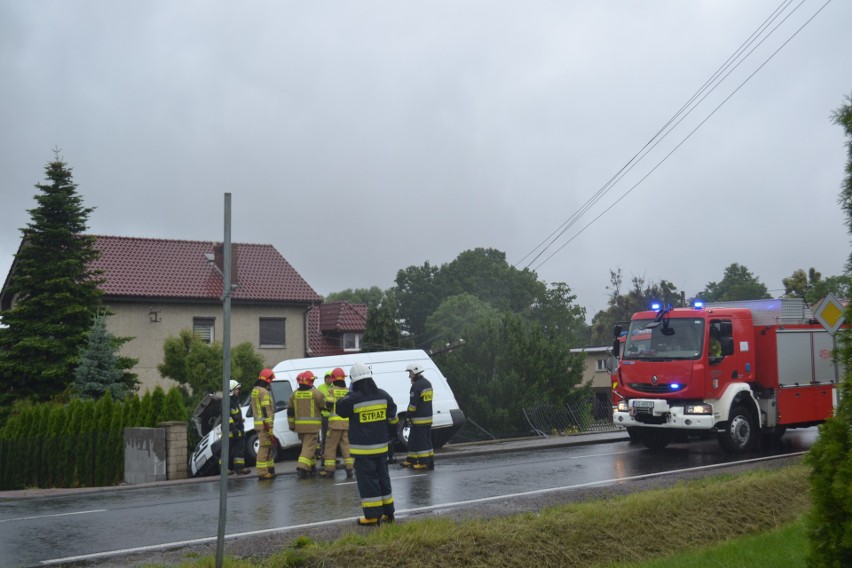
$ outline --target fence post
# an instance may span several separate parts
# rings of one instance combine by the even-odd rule
[[[188,476],[188,468],[187,455],[188,441],[187,422],[183,421],[169,421],[162,422],[158,425],[166,430],[167,473],[167,479],[186,479]]]

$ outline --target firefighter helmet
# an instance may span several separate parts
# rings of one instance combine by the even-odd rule
[[[335,381],[345,379],[346,375],[342,368],[339,368],[339,367],[332,370],[331,373]]]
[[[316,377],[311,371],[305,371],[297,375],[297,383],[301,385],[310,385],[312,386]]]
[[[423,368],[420,364],[416,363],[411,363],[406,367],[406,371],[415,375],[419,375],[423,372]]]
[[[237,380],[231,379],[229,383],[229,390],[232,394],[236,389],[240,388],[240,384]]]
[[[350,374],[351,382],[354,383],[363,379],[372,378],[372,372],[368,366],[362,363],[355,363],[350,369]]]
[[[265,367],[259,374],[259,380],[262,380],[270,384],[275,377],[273,370]]]

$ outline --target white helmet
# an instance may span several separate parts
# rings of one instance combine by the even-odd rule
[[[229,385],[229,389],[232,394],[236,389],[240,388],[240,384],[237,380],[231,379]]]
[[[413,373],[415,375],[421,374],[423,371],[423,367],[419,364],[415,363],[411,363],[406,367],[406,371],[409,372]]]
[[[362,363],[355,363],[350,369],[350,374],[351,383],[354,383],[362,379],[372,378],[372,372],[368,366]]]

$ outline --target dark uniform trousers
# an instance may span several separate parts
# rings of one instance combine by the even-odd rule
[[[358,489],[361,497],[361,504],[365,518],[379,518],[385,515],[392,517],[395,510],[386,453],[373,456],[355,456],[355,469]]]

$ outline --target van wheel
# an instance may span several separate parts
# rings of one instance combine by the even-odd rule
[[[245,458],[246,466],[256,466],[257,454],[259,446],[258,437],[256,433],[252,433],[247,437],[245,442],[246,446]]]
[[[246,439],[246,453],[245,458],[247,467],[256,466],[257,454],[259,447],[259,442],[257,434],[253,431]],[[278,462],[280,453],[277,447],[273,443],[273,460]]]
[[[399,422],[397,426],[397,441],[400,446],[404,449],[408,449],[408,443],[410,432],[410,427],[406,425],[406,421],[404,417],[399,419]]]
[[[728,427],[717,435],[720,444],[724,451],[734,454],[747,452],[751,449],[757,438],[757,429],[754,418],[749,410],[741,404],[737,404],[732,409],[729,418]]]
[[[644,446],[650,450],[656,451],[664,449],[671,441],[670,433],[663,430],[648,428],[641,428],[637,433],[640,441]]]

